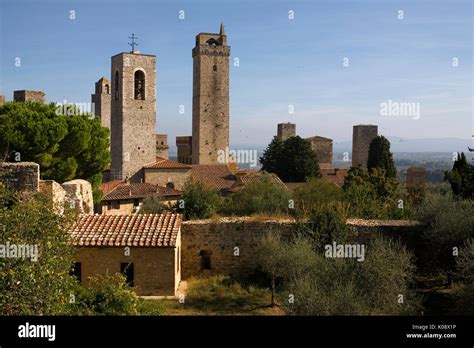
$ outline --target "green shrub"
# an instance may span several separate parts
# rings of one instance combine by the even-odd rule
[[[86,288],[80,285],[78,285],[74,294],[74,301],[69,304],[69,314],[74,315],[139,315],[139,299],[133,290],[126,284],[125,277],[118,273],[112,276],[98,276],[90,278],[89,287]]]
[[[420,237],[420,249],[422,253],[421,257],[423,264],[429,266],[428,273],[447,272],[452,272],[455,264],[455,259],[453,255],[453,247],[459,248],[467,239],[474,237],[474,201],[470,200],[462,200],[454,198],[451,193],[445,194],[436,194],[428,193],[417,211],[417,220],[425,223],[427,227]]]
[[[307,217],[313,210],[318,209],[332,203],[342,201],[342,189],[333,183],[328,182],[315,178],[310,178],[304,186],[296,189],[294,193],[295,207],[298,215],[302,217]]]
[[[158,195],[147,197],[143,200],[143,202],[140,208],[139,213],[143,214],[147,214],[151,213],[155,214],[162,213],[170,211],[172,211],[176,208],[164,202],[161,199]]]
[[[403,315],[416,313],[420,307],[420,302],[410,288],[414,270],[412,255],[399,243],[381,239],[374,239],[366,248],[365,260],[359,263],[356,259],[332,258],[326,258],[323,253],[314,250],[311,240],[301,235],[290,241],[283,240],[279,237],[264,237],[261,242],[261,247],[266,253],[259,253],[258,263],[263,270],[272,274],[281,280],[278,290],[278,298],[280,303],[290,315]]]
[[[242,191],[231,194],[224,199],[220,208],[220,212],[225,215],[233,215],[244,216],[258,214],[276,215],[287,214],[289,206],[290,193],[286,188],[276,183],[269,174],[263,174],[259,181],[246,185]]]
[[[183,187],[182,202],[178,201],[178,212],[182,212],[186,220],[199,219],[204,219],[209,218],[215,214],[220,201],[220,197],[216,191],[199,182],[188,180]]]

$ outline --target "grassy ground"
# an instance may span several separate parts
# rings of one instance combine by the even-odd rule
[[[142,300],[140,311],[144,315],[181,315],[198,316],[202,315],[206,316],[219,315],[284,315],[283,309],[276,307],[270,307],[271,295],[270,290],[252,286],[244,287],[227,277],[218,275],[192,279],[188,281],[188,288],[183,304],[177,299]]]

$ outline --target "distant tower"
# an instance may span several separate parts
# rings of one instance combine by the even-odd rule
[[[111,166],[111,179],[128,178],[132,182],[140,182],[143,178],[142,166],[156,161],[156,138],[155,134],[156,122],[156,56],[143,54],[133,50],[129,53],[120,53],[111,58],[111,144],[112,161]]]
[[[319,165],[321,169],[331,169],[333,165],[333,141],[332,139],[319,136],[315,136],[305,139],[311,143],[311,147],[319,161]]]
[[[225,151],[229,144],[229,64],[230,48],[227,44],[227,37],[225,33],[223,23],[221,25],[219,34],[201,33],[196,36],[196,46],[192,49],[193,65],[193,111],[192,148],[193,164],[213,164],[218,163],[218,150]]]
[[[5,96],[1,95],[0,96],[0,106],[4,105],[5,103]]]
[[[296,124],[294,124],[289,122],[287,123],[281,123],[277,125],[277,137],[282,141],[283,141],[287,139],[296,135]]]
[[[378,125],[354,125],[353,128],[352,155],[352,166],[356,167],[360,165],[363,169],[367,169],[368,154],[369,150],[369,146],[371,142],[374,138],[378,136]]]
[[[41,91],[23,90],[16,90],[18,91],[14,91],[13,99],[17,102],[26,102],[30,101],[42,103],[44,104],[45,100],[45,93]]]
[[[168,159],[169,159],[169,153],[168,138],[167,134],[156,134],[156,156],[161,158]]]
[[[93,104],[94,110],[92,110],[93,114],[99,117],[101,121],[101,125],[110,129],[111,101],[110,86],[110,82],[104,77],[103,77],[95,83],[95,94],[91,94],[91,100]]]
[[[192,136],[177,136],[176,138],[177,154],[177,161],[184,164],[192,164]]]

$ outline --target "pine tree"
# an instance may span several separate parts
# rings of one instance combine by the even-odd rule
[[[383,136],[376,136],[370,144],[369,149],[367,167],[370,173],[372,169],[379,168],[385,170],[385,175],[390,178],[396,178],[397,174],[396,169],[390,149],[390,142]]]

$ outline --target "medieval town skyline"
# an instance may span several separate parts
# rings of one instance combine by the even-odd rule
[[[232,50],[230,58],[230,145],[266,145],[275,133],[277,123],[290,122],[297,124],[297,133],[304,137],[320,134],[338,141],[350,140],[354,124],[378,124],[382,134],[412,138],[440,138],[451,137],[470,139],[472,132],[470,69],[470,37],[465,29],[472,21],[467,10],[468,2],[457,1],[459,6],[445,7],[435,0],[433,8],[421,8],[407,2],[381,7],[368,0],[356,5],[341,1],[347,12],[326,3],[315,5],[303,1],[292,3],[283,2],[266,10],[266,2],[253,5],[235,1],[208,13],[190,3],[176,4],[161,2],[156,5],[141,1],[136,5],[121,3],[106,16],[118,19],[105,28],[99,19],[108,9],[106,3],[87,7],[75,2],[60,6],[55,2],[36,8],[34,4],[24,10],[16,3],[3,4],[22,25],[2,42],[2,93],[11,99],[11,91],[23,89],[44,90],[48,101],[89,102],[94,83],[102,75],[110,79],[110,56],[130,50],[128,37],[134,32],[139,37],[137,51],[157,56],[157,133],[165,133],[173,140],[175,136],[191,134],[192,104],[192,60],[191,53],[196,33],[215,31],[223,20]],[[419,112],[410,116],[382,115],[382,104],[391,102],[416,104]],[[126,14],[133,6],[139,11],[141,3],[150,5],[150,10],[131,21]],[[46,24],[33,31],[31,27],[41,21]],[[59,23],[65,27],[60,32],[54,29]],[[38,50],[38,45],[48,45],[48,50]],[[27,46],[26,34],[35,45]],[[243,14],[248,12],[248,21],[241,21]],[[15,66],[15,58],[20,58],[21,66]],[[152,21],[153,16],[160,20]]]

